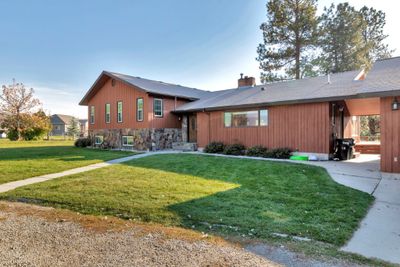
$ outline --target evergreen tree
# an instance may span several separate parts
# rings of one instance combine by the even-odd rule
[[[72,118],[67,128],[67,135],[70,136],[74,138],[79,134],[80,130],[77,120],[74,118]]]
[[[384,33],[383,29],[386,23],[386,18],[385,13],[379,10],[379,11],[373,8],[369,8],[365,6],[359,10],[364,21],[362,33],[364,44],[367,48],[367,58],[370,62],[377,60],[391,57],[391,55],[394,51],[389,49],[387,44],[384,43],[384,40],[389,36]]]
[[[302,78],[306,70],[308,74],[312,74],[312,69],[309,64],[311,60],[310,55],[306,52],[316,44],[317,36],[318,20],[316,14],[317,7],[316,0],[270,0],[267,5],[267,21],[262,24],[260,28],[263,32],[263,43],[259,44],[257,51],[258,55],[257,59],[260,63],[260,68],[264,71],[261,75],[262,82],[293,78],[298,79]]]
[[[392,51],[389,51],[388,46],[382,42],[388,36],[383,34],[383,28],[385,24],[385,14],[372,8],[363,7],[360,11],[346,3],[342,3],[335,6],[333,3],[329,8],[325,8],[321,18],[321,31],[320,45],[322,52],[319,61],[322,72],[327,73],[334,73],[352,70],[369,69],[374,61],[378,59],[389,57]]]

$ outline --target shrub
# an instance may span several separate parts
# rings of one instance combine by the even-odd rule
[[[223,153],[227,155],[245,155],[245,146],[241,144],[237,143],[235,144],[227,145],[224,150]]]
[[[86,147],[91,145],[91,139],[89,138],[80,138],[75,141],[75,146],[78,147]]]
[[[288,159],[291,155],[291,149],[287,148],[277,148],[270,150],[266,153],[266,157],[271,158],[284,159]]]
[[[246,155],[248,156],[259,157],[266,157],[268,150],[267,148],[260,145],[256,146],[254,146],[247,149]]]
[[[224,151],[225,147],[225,145],[221,142],[211,142],[204,148],[204,152],[207,153],[222,153]]]

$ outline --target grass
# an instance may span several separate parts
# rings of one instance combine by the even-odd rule
[[[20,141],[18,142],[0,139],[0,184],[28,178],[45,174],[54,173],[70,169],[129,155],[133,154],[129,152],[115,151],[105,151],[82,148],[77,148],[73,146],[73,141]]]
[[[135,160],[122,164],[24,187],[0,195],[1,199],[30,201],[35,203],[69,209],[87,214],[108,215],[137,220],[191,228],[224,236],[245,236],[250,238],[265,239],[271,238],[273,232],[306,237],[330,244],[335,247],[342,245],[349,239],[368,209],[373,200],[370,195],[335,183],[322,168],[304,165],[196,155],[180,155],[157,155]]]

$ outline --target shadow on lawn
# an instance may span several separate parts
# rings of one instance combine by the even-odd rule
[[[4,148],[0,148],[0,161],[16,161],[48,159],[55,159],[68,162],[77,161],[94,160],[98,159],[101,160],[105,158],[105,152],[110,152],[108,151],[93,149],[83,148],[79,148],[72,146],[41,146],[39,147],[20,147]]]
[[[219,158],[203,156],[185,155],[167,157],[163,156],[154,156],[125,163],[125,165],[190,175],[204,179],[210,179],[239,184],[237,188],[212,194],[207,196],[168,206],[169,210],[179,216],[182,226],[223,235],[228,234],[245,235],[249,237],[267,238],[273,232],[284,233],[299,236],[303,236],[341,246],[352,234],[365,214],[370,202],[365,200],[369,198],[361,193],[333,182],[325,171],[321,168],[304,165],[272,162]],[[160,157],[165,157],[163,161],[156,159]]]

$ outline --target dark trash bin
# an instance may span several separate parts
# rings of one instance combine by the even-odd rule
[[[337,139],[335,140],[334,159],[343,160],[347,160],[352,159],[355,142],[353,138],[345,138],[343,139]]]

